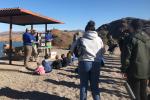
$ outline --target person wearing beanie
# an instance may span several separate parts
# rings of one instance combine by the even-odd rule
[[[121,69],[121,73],[122,71],[123,76],[127,76],[124,78],[127,78],[127,82],[128,82],[132,90],[134,95],[135,95],[135,99],[133,100],[150,100],[150,99],[147,98],[147,92],[148,94],[147,87],[147,81],[150,77],[150,36],[144,32],[142,27],[143,25],[143,23],[139,20],[133,20],[131,23],[131,28],[128,29],[128,33],[130,33],[129,35],[124,38],[123,42],[122,51],[122,59],[121,65],[122,63]],[[126,30],[122,31],[125,33]]]
[[[104,46],[103,45],[102,39],[98,36],[98,34],[95,30],[95,22],[93,21],[89,21],[86,26],[85,29],[85,33],[84,33],[82,38],[79,38],[75,44],[71,47],[71,52],[74,52],[75,47],[78,46],[80,47],[80,50],[81,52],[78,58],[79,62],[79,69],[80,83],[80,100],[87,100],[87,93],[88,85],[88,81],[90,82],[90,86],[92,94],[94,100],[100,100],[98,84],[99,82],[100,69],[102,58],[102,50]]]

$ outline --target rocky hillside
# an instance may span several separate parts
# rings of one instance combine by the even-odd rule
[[[12,40],[15,41],[22,41],[22,36],[23,32],[12,32]],[[0,41],[9,41],[9,32],[7,31],[5,32],[1,32],[0,35]]]

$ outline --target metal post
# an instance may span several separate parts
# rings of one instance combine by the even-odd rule
[[[31,30],[33,30],[33,23],[31,26]]]
[[[124,84],[126,89],[129,94],[131,98],[135,100],[136,98],[129,84],[127,83],[129,82],[125,82]]]
[[[47,30],[47,24],[45,24],[45,33]]]
[[[47,53],[46,43],[46,39],[45,42],[45,56]],[[45,24],[45,34],[47,31],[47,24]]]
[[[10,16],[10,23],[9,36],[9,46],[10,44],[9,51],[9,64],[12,64],[12,16]]]

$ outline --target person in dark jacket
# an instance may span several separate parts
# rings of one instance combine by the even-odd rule
[[[61,58],[60,60],[58,55],[56,55],[55,60],[52,64],[53,68],[56,69],[60,69],[62,66]]]
[[[150,38],[147,34],[142,31],[142,25],[140,21],[138,20],[136,20],[132,22],[133,31],[130,30],[129,32],[133,33],[132,34],[128,34],[124,40],[122,55],[122,69],[121,69],[124,74],[125,72],[127,76],[127,80],[132,89],[134,94],[136,98],[135,100],[147,100],[147,92],[146,94],[147,80],[149,79],[150,75]]]
[[[61,56],[62,60],[61,59],[62,65],[62,67],[64,67],[68,66],[70,62],[66,56],[64,55],[66,54],[62,54]]]

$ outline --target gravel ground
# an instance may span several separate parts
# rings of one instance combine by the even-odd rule
[[[74,71],[76,67],[72,66],[70,66],[56,70],[55,68],[51,73],[42,76],[34,75],[33,76],[32,71],[24,70],[25,71],[21,71],[19,70],[23,68],[23,61],[13,61],[13,65],[7,65],[8,61],[6,60],[0,60],[0,100],[79,100],[79,78],[78,74],[74,72]],[[119,68],[120,66],[120,61],[119,56],[110,56],[106,54],[105,56],[106,62],[105,67],[102,67],[101,70],[100,76],[99,88],[101,92],[101,100],[130,100],[129,96],[123,84],[125,82],[124,81],[121,76]],[[35,62],[31,62],[32,67],[29,68],[33,69],[37,66]],[[88,100],[92,100],[91,92],[88,91]],[[57,52],[66,53],[66,50],[56,50]]]

